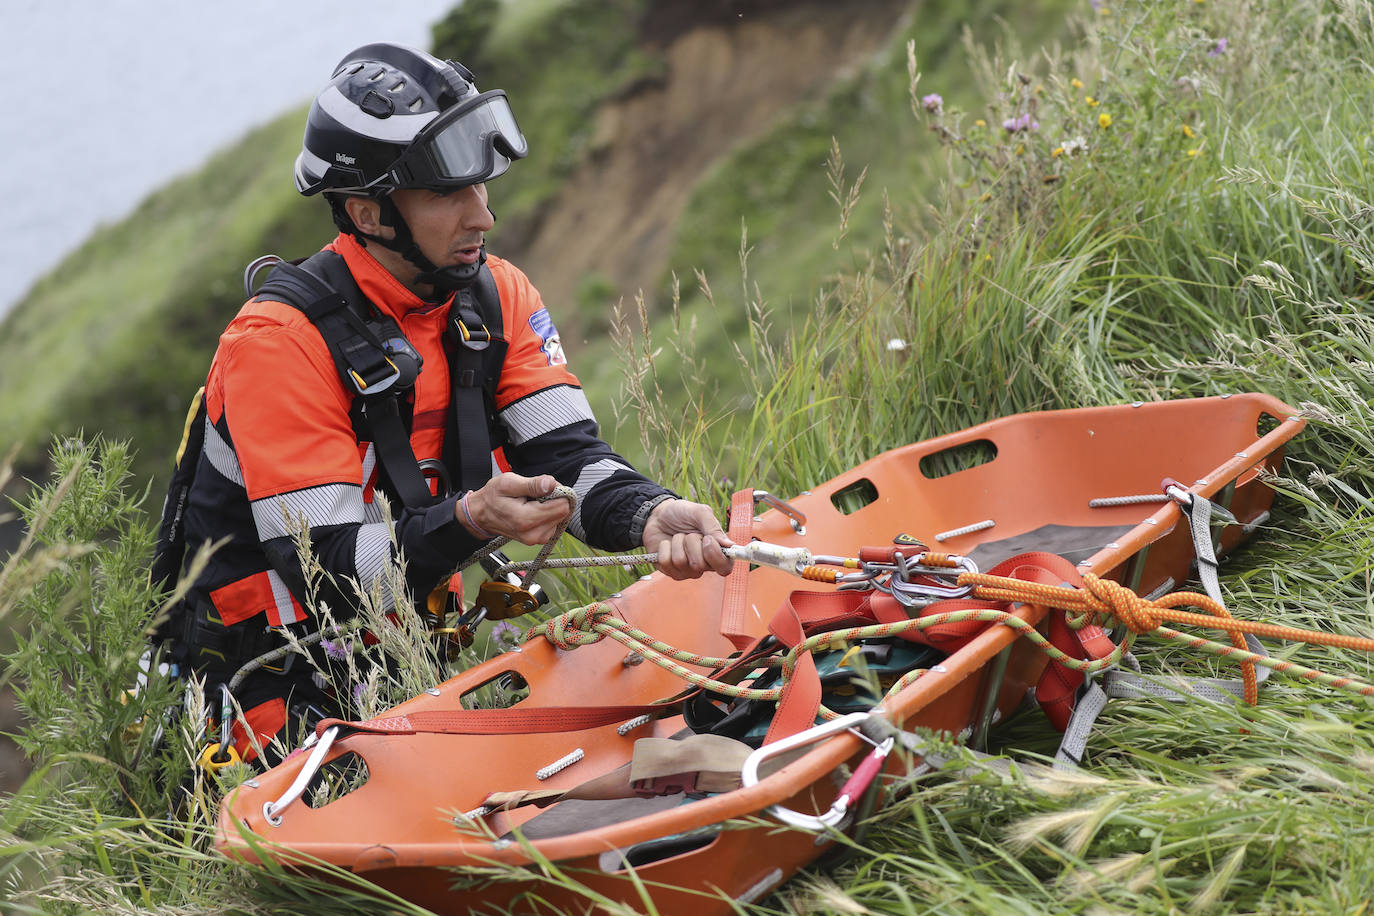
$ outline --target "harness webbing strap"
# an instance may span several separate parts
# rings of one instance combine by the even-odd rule
[[[461,491],[477,489],[491,477],[491,447],[483,389],[485,378],[483,370],[485,350],[493,343],[489,329],[479,311],[471,288],[464,288],[455,293],[450,328],[452,407],[458,435],[462,437],[459,453],[459,476],[456,490]]]
[[[722,606],[721,633],[738,649],[743,649],[755,642],[745,625],[748,602],[749,563],[743,560],[736,560],[726,580]],[[735,544],[748,544],[752,539],[754,505],[752,489],[743,489],[733,494],[729,516],[728,535]]]

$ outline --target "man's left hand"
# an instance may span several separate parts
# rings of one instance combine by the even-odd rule
[[[721,550],[732,544],[711,509],[705,505],[680,499],[671,499],[658,504],[650,514],[644,529],[642,541],[646,551],[658,551],[657,568],[672,578],[677,580],[697,578],[709,570],[725,576],[732,570],[733,563]]]

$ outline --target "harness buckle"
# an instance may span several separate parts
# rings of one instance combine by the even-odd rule
[[[401,371],[389,357],[384,357],[386,365],[390,368],[390,372],[371,379],[366,379],[355,369],[350,367],[348,371],[349,376],[358,394],[368,396],[377,395],[390,389],[401,377]]]
[[[470,327],[461,316],[454,316],[453,323],[461,337],[464,346],[477,351],[485,350],[490,344],[493,338],[485,323],[479,322],[478,327]]]

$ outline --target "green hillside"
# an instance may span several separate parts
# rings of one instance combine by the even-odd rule
[[[19,468],[35,477],[52,436],[101,432],[133,443],[136,476],[162,478],[179,435],[187,400],[202,379],[219,332],[242,302],[241,269],[260,253],[301,256],[314,250],[334,233],[322,203],[296,196],[289,179],[304,114],[302,107],[249,134],[198,171],[159,190],[122,223],[101,230],[40,282],[0,325],[0,443],[20,443]],[[914,40],[928,76],[952,85],[970,85],[965,56],[957,51],[962,26],[1009,17],[1009,30],[1032,44],[1057,37],[1064,29],[1059,0],[1028,6],[994,0],[942,6],[933,12],[904,0],[866,0],[850,5],[849,17],[882,16],[901,25],[873,54],[814,97],[785,105],[763,94],[754,106],[765,113],[751,141],[707,150],[711,166],[681,178],[673,158],[643,164],[660,184],[683,184],[687,201],[678,220],[662,228],[673,242],[649,273],[648,302],[653,323],[666,326],[674,274],[683,282],[684,321],[700,323],[702,343],[723,366],[733,361],[732,346],[747,334],[739,254],[744,230],[751,248],[747,277],[776,306],[805,311],[814,292],[832,274],[853,269],[881,239],[883,189],[900,192],[898,217],[910,233],[921,219],[915,202],[936,186],[930,160],[935,138],[911,117],[905,87],[905,42]],[[489,245],[553,287],[576,291],[570,300],[550,301],[573,360],[605,425],[614,426],[621,372],[609,331],[617,302],[633,314],[636,289],[616,287],[603,270],[588,264],[552,276],[538,259],[524,257],[542,224],[563,207],[581,207],[595,223],[595,196],[568,198],[566,182],[602,155],[595,137],[598,107],[663,80],[672,41],[695,28],[727,28],[734,17],[688,3],[645,4],[642,0],[529,0],[505,4],[470,0],[436,27],[436,53],[468,58],[484,85],[508,89],[533,152],[491,187],[498,222]],[[833,139],[844,153],[849,182],[868,169],[843,247],[835,249],[825,171]],[[787,54],[789,31],[807,23],[809,4],[760,3],[724,5],[750,11],[749,25],[773,24],[760,53]],[[736,405],[746,393],[739,375],[725,370],[710,380],[709,391],[689,393]],[[643,457],[632,419],[614,439],[632,457]],[[695,271],[708,277],[716,304],[710,309],[697,290]],[[735,85],[730,93],[749,94],[749,85]],[[597,177],[606,186],[625,176]]]

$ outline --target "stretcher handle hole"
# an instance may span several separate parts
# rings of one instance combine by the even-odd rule
[[[1279,418],[1268,412],[1261,412],[1257,420],[1256,427],[1257,438],[1261,438],[1281,426],[1283,421]]]
[[[867,478],[863,478],[844,487],[832,494],[830,498],[832,503],[838,511],[845,515],[850,515],[856,512],[877,500],[879,495],[876,486]]]
[[[508,708],[527,698],[530,693],[529,683],[519,672],[509,669],[500,672],[463,692],[460,697],[465,708]]]
[[[308,785],[302,799],[307,806],[313,809],[321,808],[348,795],[365,785],[371,776],[365,761],[359,754],[350,751],[322,765]]]
[[[919,470],[928,479],[937,479],[977,467],[991,462],[998,456],[998,449],[992,441],[987,439],[977,439],[922,456],[919,462]]]

